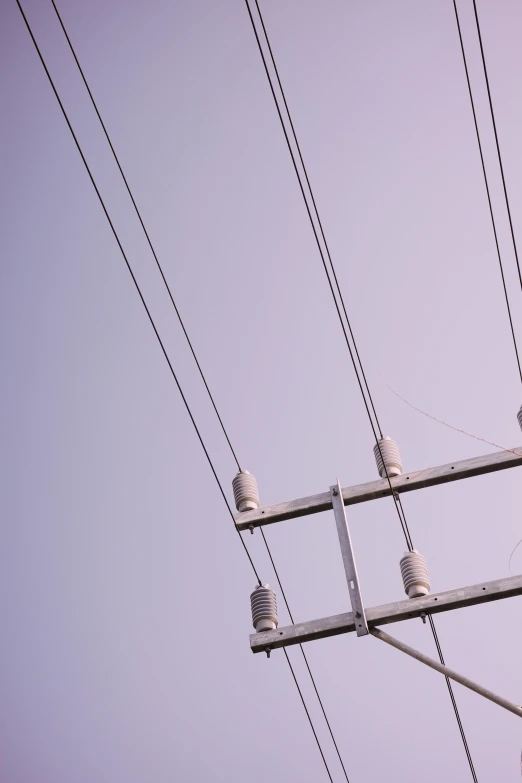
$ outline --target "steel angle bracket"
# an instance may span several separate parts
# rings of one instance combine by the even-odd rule
[[[339,479],[336,484],[330,487],[330,492],[346,577],[352,610],[355,622],[355,628],[357,636],[363,636],[369,633],[360,587],[350,534]]]

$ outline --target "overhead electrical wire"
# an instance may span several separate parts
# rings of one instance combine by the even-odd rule
[[[336,741],[322,701],[306,655],[302,644],[298,644],[300,649],[321,709],[328,729],[346,780],[349,783],[348,775],[339,749]],[[260,531],[268,553],[276,578],[278,584],[292,624],[296,624],[291,611],[274,561],[264,534],[263,528],[261,526]],[[287,655],[286,649],[284,648],[285,655]]]
[[[264,35],[278,84],[281,93],[299,158],[310,194],[314,212],[317,220],[321,236],[323,240],[327,255],[333,275],[336,287],[344,314],[350,335],[352,339],[354,349],[360,368],[363,381],[381,438],[383,437],[382,431],[363,367],[357,347],[337,276],[324,231],[308,176],[306,167],[286,99],[285,93],[280,79],[278,70],[267,33],[265,26],[263,17],[257,0],[255,0],[256,7],[259,15]]]
[[[248,549],[235,523],[235,519],[213,464],[164,345],[130,264],[83,152],[38,45],[28,20],[21,5],[20,0],[16,0],[18,6],[40,60],[85,167],[131,277],[161,348],[189,416],[228,510],[259,585],[262,584]],[[177,314],[210,398],[239,469],[241,470],[233,449],[192,346],[162,271],[129,187],[95,103],[58,11],[53,0],[51,0],[56,12],[88,91],[106,135],[134,206],[146,235]],[[301,699],[329,778],[332,782],[331,774],[297,679],[286,650],[285,656]],[[339,754],[337,746],[305,654],[302,649],[307,668],[336,749]],[[275,565],[264,534],[263,539],[275,571]],[[282,586],[277,573],[277,578],[283,594]],[[285,602],[290,615],[289,606],[285,596]],[[340,758],[344,770],[344,765]]]
[[[470,100],[482,169],[493,230],[497,255],[510,326],[516,358],[519,376],[522,383],[522,370],[508,295],[496,226],[489,185],[478,124],[466,55],[463,40],[456,0],[453,0],[456,21],[467,84]],[[512,235],[518,267],[518,257],[516,253],[516,245],[513,230],[512,228]],[[507,204],[507,193],[504,182],[504,189]],[[508,212],[511,224],[510,210],[508,205]],[[500,157],[500,151],[497,145],[497,147]]]
[[[373,401],[369,393],[370,404],[367,400],[354,356],[354,351],[359,356],[348,320],[347,321],[356,351],[352,350],[346,329],[332,283],[319,237],[301,178],[294,153],[275,91],[266,60],[248,0],[245,1],[249,16],[265,71],[293,165],[321,259],[352,363],[372,430],[376,444],[380,453],[380,447],[378,433],[382,437],[382,432],[376,416],[374,422],[370,410],[371,406],[374,410]],[[406,521],[401,512],[396,494],[393,492],[388,473],[387,478],[400,522],[409,550],[414,549]],[[272,53],[262,16],[257,0],[255,0],[258,12],[269,48]],[[285,106],[292,129],[293,125],[287,103],[285,98]],[[315,200],[307,175],[306,178],[314,205]],[[330,263],[333,270],[335,280],[338,281],[333,264],[330,256]],[[293,130],[294,137],[298,146],[295,130]],[[361,373],[365,378],[360,359]],[[271,53],[275,69],[275,61]],[[340,293],[339,283],[337,286]]]
[[[245,543],[236,526],[234,516],[216,471],[176,374],[155,323],[133,271],[102,197],[72,126],[41,52],[27,18],[21,5],[20,0],[16,0],[19,9],[45,72],[82,160],[118,246],[159,344],[182,399],[195,431],[199,440],[235,528],[238,534],[259,584],[262,584],[254,564]]]
[[[245,0],[249,16],[263,64],[280,121],[306,208],[335,305],[343,331],[358,383],[376,442],[380,449],[376,431],[370,412],[370,407],[366,399],[362,383],[360,378],[334,291],[308,201],[278,100],[248,0]],[[318,222],[320,224],[319,215],[312,189],[297,139],[296,133],[268,37],[258,0],[254,0],[263,30],[284,103],[289,122],[299,154],[308,187]],[[446,677],[449,693],[465,751],[474,783],[478,783],[476,773],[451,684]],[[392,491],[392,495],[406,542],[409,549],[413,550],[413,544],[400,496]],[[443,662],[443,656],[433,620],[430,616],[430,625],[440,660]],[[342,298],[331,255],[327,252],[333,272],[340,298]],[[370,400],[371,396],[365,377],[365,383]],[[362,364],[358,351],[357,355],[362,371]],[[350,327],[350,333],[355,347],[355,341]],[[391,489],[393,488],[386,470],[388,481]],[[321,225],[321,232],[324,238],[324,233]],[[379,431],[382,438],[382,432],[379,426]],[[371,407],[375,410],[372,402]]]
[[[484,73],[487,90],[490,111],[494,133],[497,153],[500,169],[504,195],[506,204],[512,241],[514,250],[520,285],[522,290],[522,277],[514,231],[509,200],[503,166],[498,135],[488,75],[482,38],[476,1],[477,0],[473,0],[474,11]]]
[[[51,0],[53,7],[74,59],[108,143],[138,218],[172,304],[201,377],[220,425],[239,471],[241,471],[241,467],[224,424],[218,410],[188,334],[159,260],[139,209],[127,180],[108,132],[75,51],[56,5],[55,0]]]

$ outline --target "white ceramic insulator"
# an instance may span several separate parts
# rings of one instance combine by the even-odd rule
[[[235,503],[238,511],[243,512],[259,508],[260,503],[258,489],[256,480],[248,471],[244,470],[239,472],[234,478],[232,483]]]
[[[403,468],[401,459],[398,447],[395,441],[387,436],[378,441],[374,447],[374,453],[379,474],[383,478],[397,476],[402,474]]]
[[[258,632],[277,629],[278,621],[276,598],[275,594],[270,588],[268,584],[256,586],[250,597],[251,602],[252,618],[254,629]]]
[[[400,562],[401,573],[406,594],[410,598],[414,598],[426,595],[430,592],[430,583],[425,558],[416,549],[410,552],[406,552]]]
[[[520,428],[522,431],[522,405],[518,412],[517,417]]]

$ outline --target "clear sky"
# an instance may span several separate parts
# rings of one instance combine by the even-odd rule
[[[126,268],[13,0],[0,0],[1,320],[2,546],[0,550],[0,783],[139,783],[328,780],[281,650],[268,660],[249,651],[252,572]],[[327,490],[338,476],[343,486],[377,479],[370,430],[243,1],[61,0],[59,8],[115,145],[239,458],[257,478],[264,505]],[[493,450],[420,416],[389,393],[387,382],[423,409],[510,448],[522,442],[516,414],[522,400],[451,2],[262,0],[263,11],[382,428],[399,442],[406,471],[420,469]],[[352,783],[470,781],[471,776],[443,677],[373,639],[347,636],[310,643],[306,650]],[[25,0],[24,6],[230,499],[235,467],[51,6],[47,0]],[[414,542],[427,559],[434,592],[506,576],[510,551],[522,535],[520,474],[515,469],[406,495],[404,505]],[[522,703],[520,598],[440,615],[436,622],[447,663],[516,703]],[[332,513],[272,525],[267,533],[296,621],[349,610],[346,586]],[[515,229],[522,244],[522,95],[522,6],[514,0],[479,0],[479,11]],[[348,509],[365,603],[371,606],[404,598],[398,563],[405,546],[392,501],[386,499]],[[521,726],[516,717],[456,685],[455,692],[479,781],[519,781]],[[460,9],[517,333],[522,346],[522,301],[504,207],[470,0],[460,0]],[[297,648],[290,654],[336,782],[343,776]],[[435,656],[433,639],[420,620],[393,626],[392,633]],[[245,538],[263,581],[276,583],[259,534]],[[279,595],[281,624],[289,622]],[[522,550],[512,568],[522,571]]]

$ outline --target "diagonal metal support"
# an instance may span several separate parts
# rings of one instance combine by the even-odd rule
[[[522,706],[517,705],[499,696],[464,676],[424,654],[377,628],[373,628],[369,631],[373,636],[379,639],[439,672],[498,705],[522,718]]]
[[[330,492],[345,571],[352,610],[355,621],[355,628],[357,636],[367,635],[369,632],[364,609],[357,570],[355,562],[352,544],[343,501],[341,488],[338,479],[337,484],[330,487]]]

